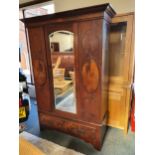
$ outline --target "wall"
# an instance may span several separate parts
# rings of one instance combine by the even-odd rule
[[[24,25],[20,20],[19,22],[19,41],[21,48],[21,68],[24,70],[29,70],[29,64],[28,53],[26,40],[25,29]],[[35,16],[36,14],[40,15],[41,14],[47,14],[47,10],[46,10],[42,8],[35,8],[37,9],[27,10],[26,13],[26,17],[28,17]],[[20,18],[22,19],[23,17],[22,11],[19,11]]]
[[[34,0],[19,0],[19,4],[22,4],[27,2],[36,1]]]
[[[53,0],[55,5],[55,12],[59,12],[63,11],[70,10],[78,8],[90,6],[95,5],[106,3],[110,3],[113,8],[117,13],[121,13],[134,12],[135,8],[135,0]]]
[[[20,20],[19,23],[19,46],[21,50],[20,52],[21,54],[21,68],[23,69],[27,69],[26,54],[27,56],[27,46],[26,41],[25,30],[24,25]],[[24,17],[22,15],[22,11],[19,12],[20,18]]]
[[[58,12],[69,10],[75,9],[78,8],[90,6],[95,5],[106,3],[110,3],[114,9],[117,13],[121,13],[134,12],[135,8],[135,0],[53,0],[55,5],[55,11]],[[31,1],[36,1],[34,0],[19,0],[20,4]]]
[[[59,33],[55,33],[53,37],[50,37],[50,42],[58,42],[60,47],[58,48],[60,48],[60,52],[64,52],[65,50],[73,48],[73,35],[72,34],[68,35]]]

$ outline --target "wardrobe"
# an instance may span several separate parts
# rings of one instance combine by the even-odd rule
[[[29,40],[29,49],[30,47],[34,77],[38,107],[40,128],[43,129],[48,128],[57,130],[77,137],[93,145],[97,149],[101,149],[106,129],[109,114],[108,110],[109,68],[109,39],[111,19],[116,13],[108,3],[105,4],[83,8],[42,16],[29,18],[21,20],[25,23]]]
[[[118,128],[123,130],[125,134],[127,134],[129,126],[130,113],[131,105],[131,100],[133,87],[134,79],[134,13],[126,13],[124,14],[119,14],[112,18],[112,22],[110,28],[109,52],[109,90],[108,94],[109,98],[108,107],[109,114],[108,121],[108,125],[113,127]]]

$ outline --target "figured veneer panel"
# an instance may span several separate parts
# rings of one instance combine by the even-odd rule
[[[36,90],[36,94],[38,106],[38,108],[47,111],[51,111],[52,109],[52,103],[50,90],[49,85],[48,71],[47,67],[46,58],[45,46],[44,39],[44,35],[43,28],[39,27],[35,27],[37,28],[30,28],[28,31],[29,39],[31,54],[33,70],[35,83]]]
[[[40,60],[34,60],[33,62],[34,66],[33,64],[34,71],[34,74],[36,78],[37,76],[35,83],[36,81],[37,85],[42,86],[46,83],[47,78],[47,74],[45,68],[44,62]]]
[[[77,77],[78,83],[81,83],[81,85],[77,85],[78,89],[77,90],[80,97],[78,97],[78,102],[81,110],[80,112],[81,118],[88,121],[97,122],[99,121],[99,115],[101,99],[101,92],[100,94],[101,89],[101,85],[99,84],[101,81],[101,69],[100,67],[102,63],[102,53],[101,49],[102,37],[102,20],[92,20],[90,21],[79,22],[78,25],[78,56],[77,60],[79,63]]]
[[[104,125],[94,124],[90,124],[86,122],[80,122],[76,120],[69,121],[66,119],[60,118],[53,116],[42,113],[39,114],[39,115],[41,126],[42,129],[46,127],[46,128],[50,128],[55,129],[59,131],[64,131],[62,132],[68,133],[72,135],[80,138],[85,140],[87,142],[93,144],[98,150],[101,147],[104,133],[106,128],[105,129],[106,122],[106,118],[104,121]]]
[[[90,60],[83,65],[82,70],[82,75],[83,83],[84,87],[88,93],[92,93],[92,92],[96,91],[97,88],[99,83],[99,71],[95,61],[92,59]]]

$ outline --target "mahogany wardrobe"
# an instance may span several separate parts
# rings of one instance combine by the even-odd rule
[[[32,64],[35,84],[40,126],[41,129],[47,128],[51,129],[55,129],[59,131],[64,132],[77,137],[93,145],[97,149],[101,149],[103,140],[105,134],[108,115],[108,73],[109,63],[108,59],[109,47],[109,34],[111,19],[116,13],[108,3],[100,5],[84,8],[47,15],[29,18],[22,20],[25,24],[28,34],[29,42],[29,46],[31,53]]]

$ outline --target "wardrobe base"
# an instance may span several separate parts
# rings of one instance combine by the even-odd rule
[[[80,121],[68,119],[57,117],[55,116],[42,113],[39,113],[40,124],[40,128],[43,129],[47,128],[50,129],[55,129],[55,130],[63,132],[71,135],[81,139],[93,145],[97,150],[101,150],[104,137],[106,131],[107,115],[105,118],[102,124],[91,123]]]

